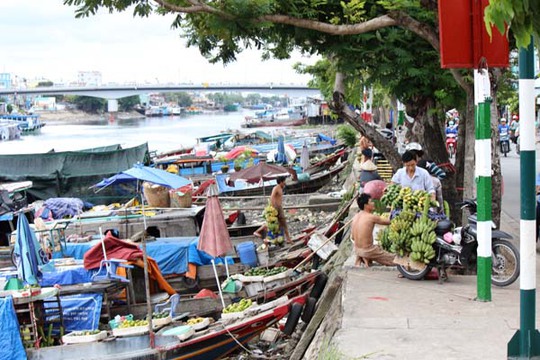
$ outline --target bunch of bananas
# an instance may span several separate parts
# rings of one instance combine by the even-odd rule
[[[385,206],[390,207],[391,207],[395,200],[398,199],[401,186],[397,184],[391,184],[386,187],[383,195],[380,200]]]
[[[278,211],[272,206],[270,202],[268,204],[263,211],[263,216],[266,222],[269,231],[270,231],[274,234],[278,234],[280,229],[278,219]]]
[[[191,318],[187,320],[187,324],[190,325],[195,325],[204,321],[205,319],[206,318],[198,317],[196,318]]]
[[[252,300],[243,298],[243,299],[236,303],[231,304],[224,308],[222,312],[224,313],[228,313],[241,312],[245,310],[251,306],[252,304]]]
[[[377,233],[377,237],[376,239],[378,243],[381,247],[383,249],[386,251],[390,251],[390,250],[392,243],[388,236],[390,231],[388,227],[385,227],[385,228],[381,230]]]
[[[422,217],[415,222],[410,229],[412,236],[411,252],[410,255],[411,260],[421,262],[428,264],[432,258],[436,256],[433,244],[436,240],[436,235],[434,231],[436,224],[435,222],[425,217]]]
[[[435,207],[440,205],[435,201],[431,201],[431,197],[428,192],[421,190],[412,191],[412,189],[408,187],[402,187],[397,184],[391,184],[385,189],[385,193],[380,200],[384,203],[383,204],[394,209],[408,209],[414,212],[423,212],[426,200],[430,200],[429,206]]]
[[[386,241],[386,246],[390,252],[400,256],[404,256],[410,253],[411,249],[412,241],[411,228],[415,218],[415,213],[409,210],[404,210],[392,220],[390,226],[389,225],[387,235],[384,234],[380,236],[387,236],[388,242],[386,239],[382,239],[383,245]],[[390,243],[389,249],[388,247],[388,243]],[[385,247],[381,244],[384,249]]]

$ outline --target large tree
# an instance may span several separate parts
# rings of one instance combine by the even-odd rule
[[[396,170],[400,165],[399,156],[393,147],[371,127],[364,123],[348,106],[348,99],[344,95],[349,73],[356,75],[367,68],[383,77],[383,70],[393,67],[389,65],[393,59],[397,68],[409,71],[410,87],[402,90],[407,109],[415,120],[414,135],[422,140],[429,156],[438,162],[447,162],[440,129],[442,119],[436,115],[445,91],[431,87],[433,94],[421,93],[430,88],[426,82],[436,82],[438,77],[422,77],[418,71],[419,67],[438,65],[439,46],[437,20],[437,0],[353,0],[346,2],[335,0],[224,0],[220,1],[180,0],[64,0],[65,4],[77,6],[76,16],[94,15],[101,6],[111,11],[123,11],[133,6],[135,15],[146,16],[153,11],[177,14],[173,25],[181,30],[190,46],[197,46],[202,54],[212,62],[230,62],[236,60],[236,55],[245,48],[254,47],[261,50],[264,58],[274,57],[280,59],[287,58],[295,47],[308,54],[319,54],[328,59],[336,66],[332,106],[334,111],[361,132],[367,135],[386,156]],[[473,88],[469,73],[453,69],[448,71],[465,94],[467,101],[463,114],[458,152],[462,157],[457,163],[460,174],[468,174],[463,181],[459,175],[456,184],[463,184],[466,189],[473,189],[473,161],[463,161],[464,154],[471,159],[474,155],[474,115]],[[384,28],[401,29],[400,35],[410,41],[412,33],[423,41],[423,46],[418,48],[416,63],[400,64],[402,57],[396,54],[401,48],[411,50],[411,43],[395,40],[394,59],[389,58],[376,70],[377,57],[353,57],[360,49],[365,55],[390,46],[379,40],[393,35],[392,31]],[[496,173],[493,191],[497,192],[500,178]],[[377,48],[357,49],[361,46],[371,46],[378,41]],[[499,207],[495,206],[495,219],[498,219]],[[400,90],[394,83],[394,91]],[[437,136],[425,136],[431,132]],[[416,86],[419,82],[423,82],[420,88]],[[498,162],[496,151],[494,161]],[[412,43],[420,42],[416,38]],[[474,195],[469,191],[468,196]]]

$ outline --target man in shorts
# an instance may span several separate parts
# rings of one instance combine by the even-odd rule
[[[273,207],[277,210],[278,214],[277,216],[281,231],[282,229],[285,235],[285,239],[287,243],[291,243],[292,241],[290,237],[283,207],[282,202],[283,204],[283,190],[285,187],[285,177],[279,177],[276,179],[277,183],[274,187],[271,194],[270,201]]]
[[[385,251],[377,245],[373,245],[373,230],[375,224],[386,225],[390,225],[390,220],[383,218],[372,213],[375,207],[370,195],[362,192],[356,200],[361,211],[356,214],[352,222],[352,238],[354,242],[354,248],[356,256],[355,266],[359,266],[363,262],[367,267],[373,261],[383,265],[391,266],[396,264],[393,263],[394,255]]]

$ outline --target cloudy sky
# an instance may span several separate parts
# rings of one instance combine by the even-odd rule
[[[148,18],[133,18],[131,11],[113,14],[102,12],[90,18],[74,19],[75,7],[64,6],[61,0],[0,0],[0,72],[7,72],[27,79],[46,78],[58,82],[75,81],[78,71],[101,71],[103,83],[114,82],[122,83],[134,81],[140,83],[149,82],[153,83],[182,82],[205,83],[283,83],[305,84],[310,78],[295,73],[291,66],[298,61],[311,64],[315,60],[295,54],[290,61],[262,61],[258,52],[246,51],[239,56],[237,62],[226,66],[209,64],[198,52],[196,48],[186,48],[178,32],[170,28],[172,17],[155,16]]]

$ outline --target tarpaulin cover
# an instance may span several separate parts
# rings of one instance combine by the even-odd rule
[[[77,198],[51,198],[44,201],[44,206],[51,211],[54,219],[62,219],[67,216],[72,217],[81,214],[83,211],[84,204],[82,200]]]
[[[103,240],[107,257],[110,259],[121,259],[126,260],[130,263],[140,267],[144,267],[142,250],[135,244],[118,239],[108,233]],[[156,281],[161,289],[165,291],[171,295],[177,293],[164,278],[160,270],[156,261],[148,255],[148,271],[149,277]],[[103,255],[103,245],[99,242],[84,254],[84,267],[87,269],[99,268],[102,260],[104,259]]]
[[[96,271],[94,270],[85,270],[83,266],[78,267],[70,266],[69,267],[59,268],[55,268],[55,271],[43,272],[43,275],[40,284],[43,287],[50,287],[56,284],[61,285],[71,285],[92,282],[92,277]]]
[[[94,192],[88,187],[107,177],[132,167],[136,162],[144,162],[148,152],[147,143],[134,147],[120,150],[118,146],[91,149],[78,151],[58,152],[53,152],[37,154],[18,154],[0,155],[0,182],[24,181],[28,180],[33,182],[33,187],[28,192],[39,199],[46,199],[54,197],[77,197],[88,200],[94,197]]]
[[[211,263],[212,257],[204,252],[197,249],[199,240],[199,238],[195,238],[195,239],[191,241],[188,254],[189,254],[188,260],[189,262],[199,266],[204,265],[208,265]],[[234,260],[229,256],[224,257],[219,257],[215,258],[215,264],[223,264],[225,260],[229,264],[233,264]]]
[[[143,181],[147,181],[155,184],[169,187],[175,189],[191,184],[191,181],[178,175],[160,169],[144,166],[139,163],[130,168],[103,180],[93,186],[94,187],[100,188],[109,186],[115,183],[119,183]]]
[[[320,132],[317,136],[317,139],[319,142],[324,141],[330,142],[333,146],[334,145],[338,142],[336,140],[332,138],[321,133]]]
[[[177,237],[175,238],[159,238],[155,241],[147,242],[147,250],[148,256],[153,258],[157,263],[163,275],[180,274],[187,271],[187,264],[188,260],[187,249],[192,241],[198,237]],[[65,257],[72,257],[76,259],[83,259],[85,253],[97,244],[101,246],[99,240],[83,243],[67,243],[63,252]],[[58,274],[56,275],[52,274],[46,274],[46,276],[51,278],[55,276],[63,277]],[[53,256],[59,258],[64,257],[59,252]],[[108,250],[107,252],[108,257],[110,257]],[[64,277],[63,279],[68,279]]]
[[[103,297],[101,294],[89,293],[84,294],[66,295],[60,297],[62,309],[64,329],[65,334],[73,331],[90,330],[94,330],[98,329],[99,321],[101,313]],[[56,307],[55,303],[50,302],[44,303],[45,308],[52,307]],[[55,320],[55,316],[47,316],[48,312],[46,309],[46,315],[47,321]]]
[[[22,342],[19,331],[19,325],[16,314],[14,309],[12,297],[10,296],[4,298],[0,298],[0,332],[3,336],[0,336],[0,360],[26,359],[27,357]]]
[[[230,178],[233,182],[238,179],[243,179],[251,183],[256,183],[262,180],[266,181],[267,180],[275,179],[279,176],[288,176],[290,175],[287,169],[281,166],[268,164],[263,162],[231,174]]]

